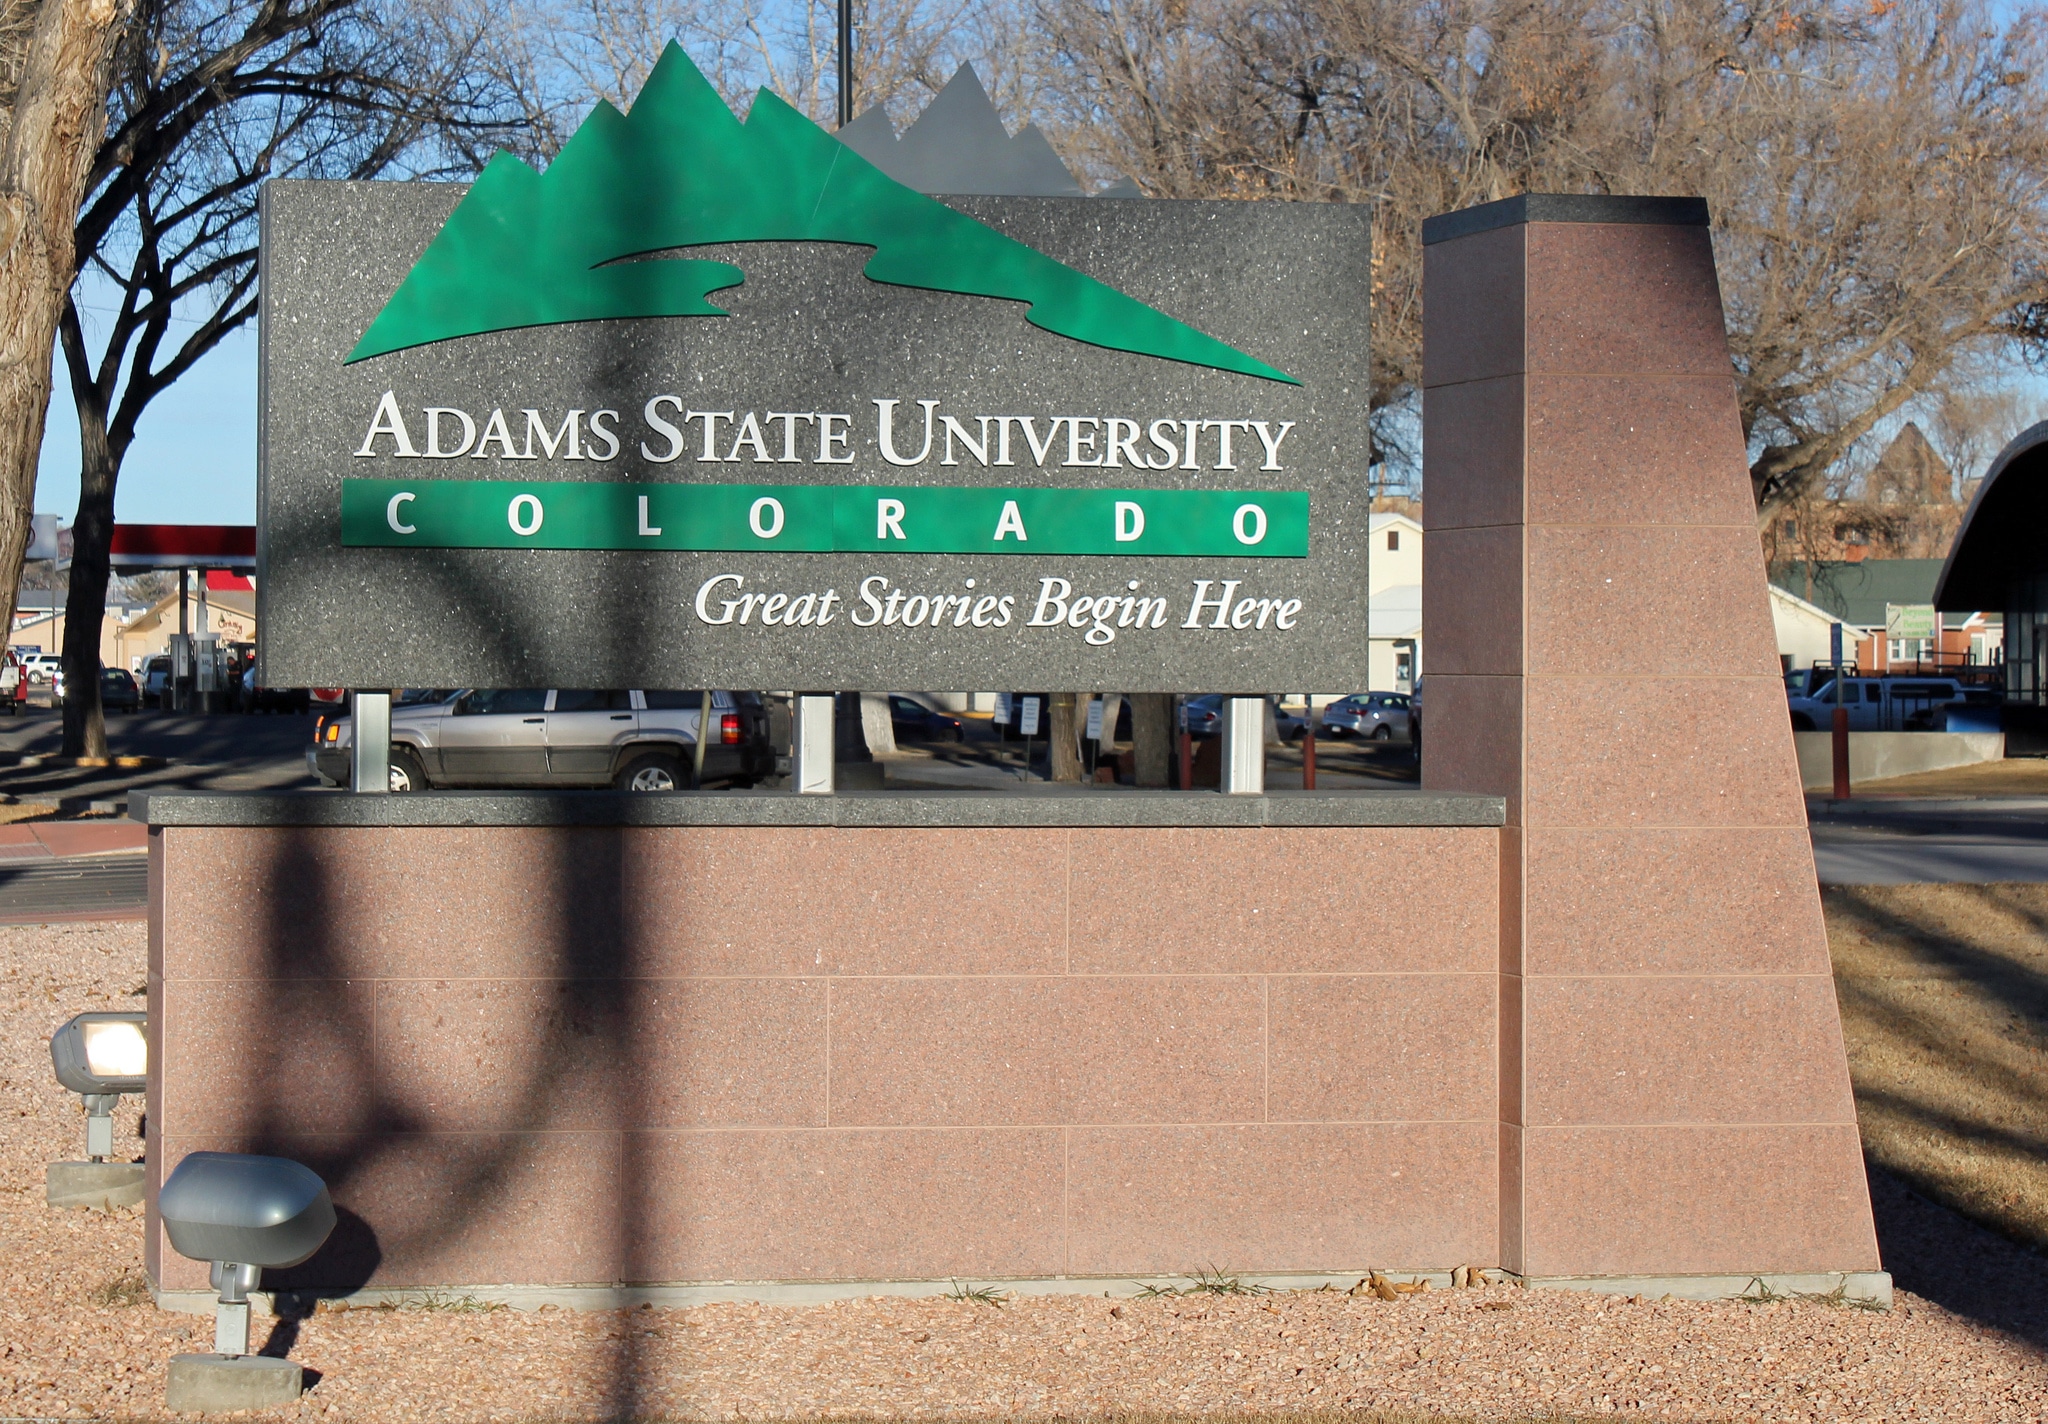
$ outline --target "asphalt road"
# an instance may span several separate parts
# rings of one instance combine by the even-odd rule
[[[1822,884],[1847,884],[2048,882],[2048,798],[2012,797],[1974,800],[1873,799],[1832,802],[1814,797],[1808,805],[1817,870]]]
[[[212,716],[148,712],[110,716],[107,721],[111,756],[163,758],[166,765],[142,768],[16,765],[18,757],[56,757],[61,750],[61,719],[56,711],[39,707],[0,719],[0,785],[0,792],[24,802],[82,807],[93,800],[123,801],[130,789],[196,789],[225,790],[310,789],[318,784],[307,770],[302,756],[312,737],[313,716],[219,714]]]
[[[65,857],[20,864],[0,865],[0,924],[39,923],[80,919],[140,918],[146,909],[148,856],[130,852],[110,855]]]

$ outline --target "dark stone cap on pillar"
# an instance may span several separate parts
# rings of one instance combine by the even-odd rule
[[[1425,246],[1494,229],[1530,223],[1621,223],[1703,227],[1710,223],[1707,202],[1698,197],[1526,194],[1425,219],[1422,230]]]

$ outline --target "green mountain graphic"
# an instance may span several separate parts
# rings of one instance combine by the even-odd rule
[[[706,294],[744,282],[744,272],[730,263],[689,259],[622,260],[702,244],[756,241],[818,241],[871,246],[865,276],[887,284],[1026,302],[1031,325],[1084,343],[1296,384],[1292,377],[889,178],[843,143],[764,89],[744,124],[737,119],[677,44],[668,45],[628,116],[601,102],[542,175],[503,151],[494,157],[346,360],[352,362],[453,337],[592,319],[727,315]]]

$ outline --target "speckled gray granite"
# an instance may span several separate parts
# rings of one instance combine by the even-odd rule
[[[1084,344],[1029,325],[1019,303],[876,283],[862,275],[868,248],[818,243],[744,243],[689,250],[745,268],[745,283],[715,295],[730,316],[584,322],[473,335],[342,364],[465,191],[460,185],[273,181],[264,190],[258,614],[262,681],[271,686],[1018,688],[1236,692],[1367,685],[1369,207],[1347,205],[969,197],[949,205],[1301,380],[1299,385]],[[1306,491],[1311,499],[1308,558],[737,552],[342,547],[339,502],[343,478]],[[837,596],[848,610],[867,578],[884,594],[1013,599],[1008,627],[859,625],[845,612],[824,626],[709,625],[693,611],[705,581],[729,573],[747,581],[719,589]],[[899,455],[919,448],[922,399],[973,434],[998,417],[1097,421],[1139,421],[1142,467],[1089,465],[1062,429],[1040,464],[1013,426],[1009,465],[987,464],[940,437],[921,463],[884,461],[876,401],[897,400]],[[1165,597],[1165,625],[1103,638],[1090,626],[1027,626],[1048,578],[1065,579],[1074,598]],[[1240,600],[1302,601],[1292,625],[1185,626],[1199,580]],[[498,410],[524,443],[526,410],[553,431],[575,410],[585,422],[578,451],[511,459],[481,436]],[[704,421],[684,421],[685,410],[757,414],[773,449],[766,464],[723,423],[712,461],[700,460]],[[771,412],[849,415],[848,463],[818,463],[816,427],[797,416],[795,446]],[[462,410],[481,433],[460,458],[429,458],[426,409]],[[1232,468],[1220,468],[1222,431],[1204,426],[1193,470],[1149,442],[1192,423],[1234,423]],[[366,439],[386,391],[409,424],[415,458],[402,458],[392,436]],[[659,396],[687,439],[677,458],[646,412]],[[1275,470],[1248,422],[1289,423]],[[460,421],[444,413],[439,424],[452,451]],[[602,411],[615,447],[589,435]]]
[[[640,795],[606,792],[527,793],[435,792],[407,795],[133,792],[129,804],[130,818],[155,826],[535,826],[811,825],[916,827],[1081,826],[1501,826],[1505,802],[1498,797],[1399,790],[1280,792],[1259,796],[1228,796],[1217,792],[1046,790],[1005,793],[901,791],[853,792],[814,798],[777,791]]]

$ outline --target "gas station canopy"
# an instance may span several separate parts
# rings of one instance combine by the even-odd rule
[[[247,574],[256,571],[256,528],[252,525],[115,524],[110,563],[113,569],[125,572],[190,568],[225,569]]]

